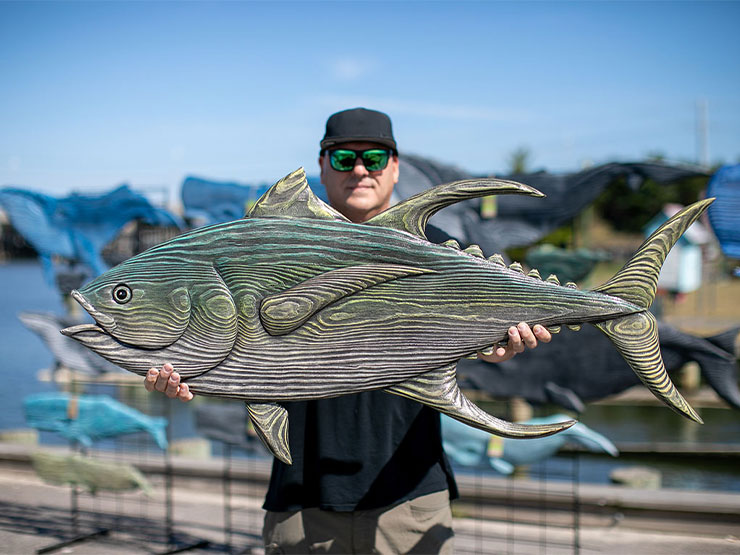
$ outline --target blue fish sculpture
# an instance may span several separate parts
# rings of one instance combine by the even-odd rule
[[[94,440],[143,431],[149,433],[160,448],[167,449],[166,427],[168,422],[165,418],[148,416],[106,395],[73,395],[66,393],[41,393],[28,396],[24,400],[25,417],[28,425],[39,430],[56,432],[68,439],[75,440],[88,448]]]
[[[675,411],[695,421],[701,420],[669,380],[660,355],[656,321],[649,311],[665,256],[687,227],[704,212],[711,199],[693,204],[663,224],[609,282],[591,291],[579,291],[574,284],[560,285],[555,275],[543,280],[536,271],[525,276],[519,264],[506,267],[500,255],[487,260],[477,245],[464,250],[453,240],[440,245],[427,241],[424,229],[429,218],[443,207],[471,198],[504,193],[542,197],[540,192],[524,184],[493,179],[467,180],[436,187],[399,203],[362,224],[354,223],[315,197],[301,168],[276,184],[257,201],[243,219],[191,231],[129,259],[71,294],[96,322],[61,330],[108,360],[136,374],[145,375],[150,367],[171,362],[194,393],[244,400],[257,433],[279,459],[289,464],[288,415],[283,402],[327,398],[376,389],[413,399],[475,427],[507,437],[535,437],[553,434],[574,424],[572,420],[547,425],[527,426],[505,422],[481,410],[461,393],[456,380],[456,362],[479,351],[490,352],[505,338],[509,327],[523,321],[552,328],[592,323],[607,335],[647,387]]]
[[[516,466],[533,464],[553,456],[565,443],[574,443],[582,446],[593,452],[605,452],[616,458],[619,453],[617,448],[609,439],[579,422],[567,429],[555,435],[523,441],[495,436],[463,424],[455,420],[443,415],[441,420],[443,444],[446,453],[455,462],[464,466],[477,466],[485,461],[502,474],[511,474]],[[551,424],[569,418],[561,413],[550,416],[528,420],[524,423],[532,425]]]

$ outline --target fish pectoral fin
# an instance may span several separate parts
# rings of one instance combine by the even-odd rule
[[[270,217],[305,218],[331,220],[350,222],[346,217],[325,203],[314,194],[308,184],[304,169],[301,167],[276,183],[265,192],[245,214],[245,218]]]
[[[284,463],[290,465],[292,461],[288,440],[288,414],[286,409],[278,404],[270,403],[245,403],[248,413],[258,436],[274,456]]]
[[[435,272],[433,270],[390,264],[371,264],[354,266],[330,271],[311,278],[291,288],[263,299],[260,309],[260,317],[265,330],[271,335],[284,335],[298,328],[315,313],[334,302],[359,291],[381,283],[405,277]]]
[[[499,419],[487,413],[471,402],[458,387],[456,379],[456,364],[453,363],[386,388],[388,392],[411,399],[429,406],[463,423],[499,436],[513,438],[535,438],[547,436],[566,429],[575,424],[575,419],[558,423],[531,425],[512,423]]]

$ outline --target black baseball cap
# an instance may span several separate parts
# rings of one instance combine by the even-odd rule
[[[361,108],[354,108],[335,113],[328,118],[324,137],[320,144],[322,151],[338,144],[356,141],[364,141],[376,143],[386,146],[397,152],[397,147],[392,131],[391,121],[388,115],[378,111]]]

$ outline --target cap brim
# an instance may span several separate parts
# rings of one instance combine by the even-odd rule
[[[338,145],[351,142],[368,142],[383,145],[396,151],[397,147],[395,141],[392,139],[373,137],[364,137],[359,136],[355,137],[328,138],[321,141],[320,146],[323,149],[329,148]]]

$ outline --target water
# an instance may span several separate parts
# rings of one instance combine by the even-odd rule
[[[46,282],[40,265],[34,261],[0,264],[0,338],[0,375],[3,385],[0,389],[0,430],[27,428],[23,410],[23,398],[35,393],[60,391],[61,387],[52,382],[39,380],[39,371],[49,369],[54,364],[54,357],[39,337],[24,326],[16,316],[23,311],[49,312],[61,315],[66,313],[60,296],[55,289]],[[197,437],[191,408],[178,401],[172,401],[161,395],[148,394],[139,380],[126,387],[105,384],[75,385],[75,391],[98,395],[108,395],[147,414],[168,417],[170,440]],[[95,446],[102,449],[128,447],[145,450],[156,449],[155,444],[142,433],[121,437],[118,441],[98,441]],[[54,433],[41,432],[40,441],[46,444],[66,444],[67,440]]]
[[[63,314],[64,310],[58,292],[45,282],[40,265],[36,262],[14,262],[0,265],[0,371],[3,386],[0,390],[0,430],[26,427],[22,405],[23,399],[29,394],[57,390],[55,383],[39,381],[38,370],[49,368],[54,359],[41,340],[18,321],[17,314],[24,310],[44,311]],[[740,415],[735,411],[723,409],[705,409],[700,412],[706,423],[702,426],[689,422],[662,406],[597,406],[588,407],[581,420],[590,427],[610,438],[614,443],[633,442],[675,442],[683,444],[720,443],[737,445],[740,441]],[[616,459],[588,454],[580,455],[576,478],[583,482],[608,483],[610,470],[617,466],[646,465],[662,471],[664,487],[729,491],[740,491],[740,468],[736,458],[721,460],[684,459],[667,456],[621,456]],[[196,437],[192,408],[200,399],[187,404],[168,400],[163,395],[147,394],[139,381],[132,386],[124,388],[107,385],[87,386],[85,393],[108,394],[148,414],[165,415],[170,419],[169,435],[172,440]],[[569,480],[574,478],[573,459],[567,455],[553,458],[530,468],[530,476]],[[118,448],[155,449],[152,442],[136,435],[96,444],[99,448]],[[41,443],[62,444],[67,441],[52,433],[41,433]],[[538,416],[563,411],[552,407],[537,408]],[[494,414],[505,415],[502,405],[493,405],[490,409]],[[214,443],[212,451],[217,455],[220,447]]]
[[[3,385],[0,389],[0,429],[25,428],[22,406],[22,401],[28,394],[57,390],[53,384],[37,380],[37,370],[49,367],[53,361],[53,357],[41,340],[18,320],[17,313],[27,310],[51,312],[59,314],[64,313],[60,296],[45,282],[40,264],[34,262],[20,262],[0,265],[0,377]]]

